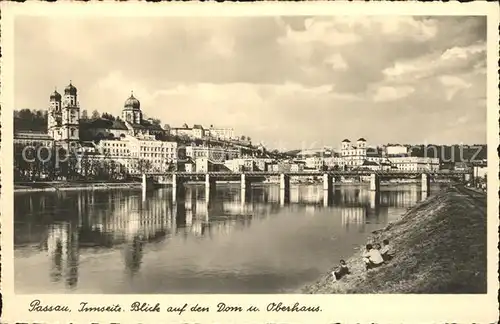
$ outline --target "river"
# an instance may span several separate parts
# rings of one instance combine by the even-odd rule
[[[143,293],[285,293],[293,291],[318,278],[342,258],[349,258],[371,232],[394,220],[423,198],[418,184],[382,186],[379,196],[370,195],[367,185],[336,185],[331,206],[324,207],[322,185],[299,185],[291,187],[290,202],[282,206],[279,201],[279,187],[275,185],[264,185],[252,188],[250,197],[242,205],[239,185],[218,185],[216,194],[207,205],[204,186],[188,185],[185,199],[173,204],[170,188],[156,189],[143,197],[140,190],[78,191],[27,193],[15,193],[14,227],[15,289],[17,293],[108,293],[112,294]],[[439,189],[431,186],[431,194]]]

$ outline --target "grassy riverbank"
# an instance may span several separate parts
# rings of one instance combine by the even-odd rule
[[[380,242],[384,239],[389,239],[393,246],[395,253],[394,259],[387,264],[367,272],[361,259],[361,248],[347,261],[352,273],[339,281],[332,283],[331,276],[325,275],[316,282],[303,288],[301,293],[451,293],[485,293],[487,285],[486,274],[487,253],[486,248],[486,195],[475,193],[472,197],[466,189],[451,187],[444,191],[427,199],[408,211],[397,221],[372,234],[367,243]]]

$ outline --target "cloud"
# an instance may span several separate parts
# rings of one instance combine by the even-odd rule
[[[421,131],[434,138],[434,142],[455,140],[481,142],[485,135],[486,61],[486,22],[484,17],[326,16],[318,17],[149,17],[69,18],[21,17],[15,22],[15,94],[16,108],[46,109],[49,93],[57,86],[61,90],[71,79],[77,87],[83,109],[119,114],[131,90],[139,98],[144,112],[174,126],[184,123],[215,124],[234,127],[237,132],[268,142],[287,141],[292,146],[303,141],[336,143],[346,137],[367,137],[371,142],[413,141]],[[455,120],[472,110],[475,117],[465,123],[459,133],[441,129],[440,119]],[[32,38],[32,32],[35,28],[44,38]],[[428,122],[430,114],[437,116]]]
[[[376,102],[393,101],[406,97],[414,92],[415,90],[414,88],[407,86],[391,87],[393,86],[383,86],[376,89],[372,99]]]
[[[472,84],[465,82],[462,78],[455,76],[446,75],[438,77],[440,81],[446,88],[446,93],[447,99],[448,101],[452,99],[455,95],[459,91],[470,88]]]
[[[305,22],[305,29],[301,31],[296,31],[288,25],[285,36],[278,38],[278,43],[289,45],[300,45],[305,46],[310,43],[319,42],[331,46],[344,45],[359,42],[362,38],[357,34],[352,32],[340,30],[336,28],[334,19],[328,19],[308,18]]]
[[[474,44],[470,46],[466,47],[453,47],[448,49],[441,55],[441,59],[444,60],[458,61],[459,60],[466,60],[475,55],[480,54],[484,54],[486,51],[485,43],[480,44]]]
[[[475,67],[480,68],[482,63],[485,62],[486,48],[486,43],[474,44],[467,47],[455,47],[447,49],[442,53],[436,52],[421,56],[415,59],[396,61],[394,65],[383,70],[383,73],[389,81],[414,81],[442,74],[446,74],[461,73]]]
[[[326,57],[325,63],[326,63],[331,66],[332,69],[336,71],[341,70],[346,70],[348,69],[348,65],[344,59],[341,54],[337,53],[331,56],[327,58]]]
[[[437,22],[431,19],[419,19],[415,17],[406,16],[398,16],[396,17],[381,17],[377,19],[381,26],[381,30],[384,35],[392,36],[396,39],[411,39],[417,42],[423,42],[431,40],[436,36],[438,31]]]
[[[210,40],[207,44],[207,51],[224,58],[230,58],[234,57],[235,53],[235,42],[233,38],[225,36],[221,37],[213,35]]]

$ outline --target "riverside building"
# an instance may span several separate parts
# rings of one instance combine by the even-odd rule
[[[154,172],[170,171],[180,158],[194,162],[201,159],[221,164],[225,161],[242,157],[241,150],[233,147],[206,145],[200,146],[190,145],[179,147],[177,142],[167,140],[173,135],[186,135],[190,138],[197,139],[208,137],[220,139],[229,139],[234,138],[234,131],[230,128],[216,128],[212,126],[205,129],[202,125],[186,126],[165,130],[151,119],[146,120],[141,109],[141,102],[132,94],[125,101],[120,116],[116,117],[106,114],[97,118],[80,118],[80,105],[77,88],[70,82],[62,95],[55,90],[49,97],[49,102],[47,122],[47,133],[39,132],[14,132],[14,142],[23,146],[63,147],[69,150],[74,150],[84,154],[84,159],[91,164],[96,161],[104,161],[113,162],[129,173]],[[179,158],[179,149],[183,151]]]
[[[367,142],[364,138],[359,138],[354,145],[349,139],[344,139],[341,143],[340,153],[332,151],[325,155],[324,150],[313,150],[301,151],[298,155],[299,160],[304,162],[306,168],[315,170],[336,169],[344,170],[349,169],[364,169],[386,171],[392,170],[411,171],[430,171],[439,170],[440,166],[440,162],[438,158],[419,157],[408,156],[408,152],[406,146],[402,145],[392,146],[387,146],[381,149],[377,147],[368,147]]]
[[[348,168],[352,168],[361,166],[366,158],[367,154],[367,150],[366,141],[364,138],[359,138],[354,146],[349,139],[344,139],[341,144],[341,156],[344,161],[344,165]]]
[[[396,169],[404,171],[432,171],[439,170],[440,162],[438,158],[420,157],[415,157],[407,156],[405,157],[389,157],[388,160]]]
[[[213,161],[222,163],[227,160],[230,160],[240,158],[241,156],[240,150],[231,148],[216,147],[202,146],[186,146],[186,156],[191,158],[195,160],[199,158],[207,158]]]
[[[93,160],[100,160],[107,159],[115,162],[124,167],[128,172],[133,173],[137,172],[138,162],[142,160],[146,161],[145,165],[152,171],[164,171],[169,165],[177,160],[177,143],[165,140],[165,131],[158,125],[149,120],[144,120],[139,100],[132,94],[125,102],[120,117],[115,118],[111,116],[89,119],[81,119],[77,88],[71,82],[64,90],[64,95],[59,94],[56,90],[50,94],[47,122],[47,133],[37,132],[14,132],[14,143],[26,146],[62,147],[68,149],[75,149],[86,154],[86,158]]]

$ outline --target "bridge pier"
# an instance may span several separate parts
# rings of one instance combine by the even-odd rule
[[[242,173],[241,176],[241,203],[244,204],[245,204],[248,199],[249,201],[251,190],[251,185],[250,178],[249,180],[245,173]]]
[[[146,174],[142,174],[142,199],[144,202],[146,198],[147,184],[147,179]]]
[[[471,177],[471,173],[466,173],[463,175],[463,179],[464,183],[466,183],[470,181],[471,181],[472,175]]]
[[[207,203],[211,198],[213,198],[215,196],[216,188],[216,179],[213,177],[209,177],[211,176],[207,173],[205,176],[205,195]]]
[[[153,178],[148,178],[146,174],[142,174],[142,181],[141,185],[142,191],[142,197],[144,201],[146,197],[146,192],[154,188],[154,185]]]
[[[370,185],[369,190],[372,191],[376,191],[376,192],[380,190],[380,179],[378,174],[374,173],[372,173],[370,177]]]
[[[174,173],[172,176],[172,200],[174,203],[178,200],[182,200],[185,194],[184,184],[185,180]]]
[[[421,178],[421,191],[426,193],[429,191],[430,187],[430,178],[428,174],[424,173],[422,173]]]
[[[186,216],[187,216],[185,204],[183,202],[179,202],[172,205],[172,213],[174,225],[175,232],[173,233],[176,233],[179,227],[184,227],[186,224]]]
[[[291,200],[290,199],[290,176],[287,175],[283,173],[281,174],[280,175],[280,204],[283,205]]]
[[[324,174],[323,175],[323,202],[325,207],[327,207],[332,200],[333,196],[333,187],[334,177],[326,173]]]
[[[195,205],[196,201],[194,196],[193,195],[193,191],[191,190],[186,190],[185,197],[185,204],[186,210],[193,210],[193,206]]]
[[[381,194],[377,191],[370,191],[369,194],[369,199],[370,209],[376,209],[379,203],[380,195]]]

